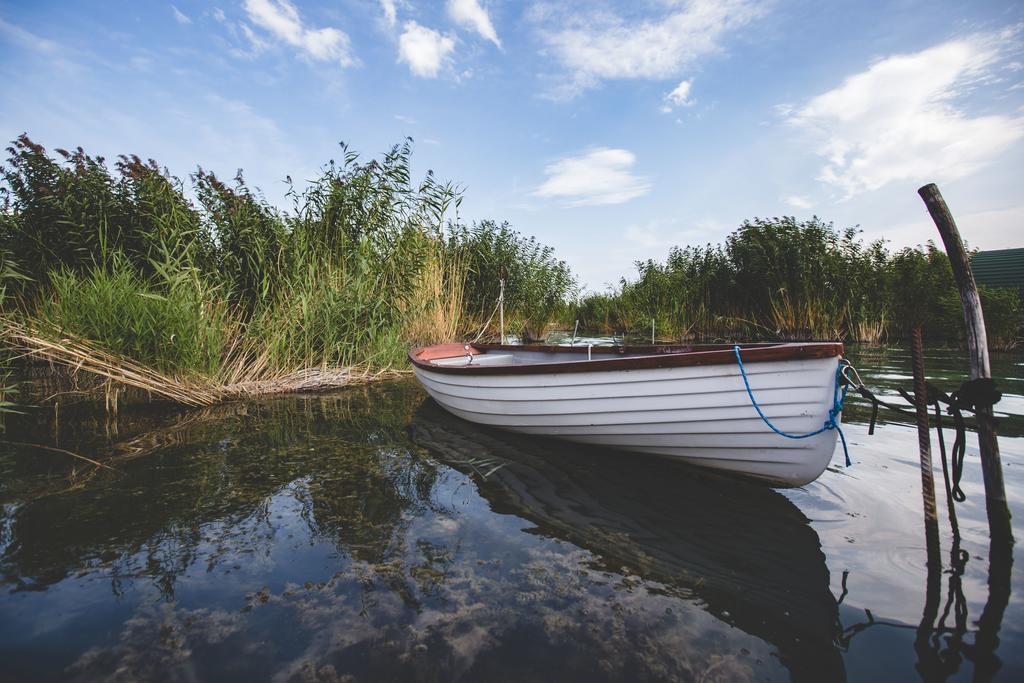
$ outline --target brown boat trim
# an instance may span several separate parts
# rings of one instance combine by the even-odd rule
[[[735,364],[736,360],[732,344],[591,347],[592,360],[567,360],[563,362],[524,365],[490,366],[485,365],[441,366],[431,364],[429,360],[466,354],[477,355],[491,351],[536,351],[571,354],[587,354],[587,346],[553,346],[533,344],[519,345],[484,344],[443,344],[409,351],[409,359],[417,368],[443,374],[504,375],[615,371],[709,365]],[[820,358],[840,356],[844,350],[843,344],[836,342],[808,342],[804,343],[765,343],[740,345],[744,363],[750,363]],[[639,353],[651,354],[641,357],[619,357]]]

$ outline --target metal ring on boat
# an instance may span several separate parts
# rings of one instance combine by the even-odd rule
[[[840,373],[853,389],[857,390],[865,386],[856,368],[846,359],[841,359],[840,364]]]

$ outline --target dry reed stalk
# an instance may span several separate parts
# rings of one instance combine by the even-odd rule
[[[404,373],[394,370],[370,371],[364,368],[308,368],[290,371],[277,371],[272,368],[265,353],[251,350],[235,350],[220,377],[210,378],[195,375],[186,377],[165,374],[144,366],[128,358],[110,353],[86,340],[56,334],[55,330],[31,329],[16,321],[6,320],[2,324],[2,334],[7,343],[29,355],[69,369],[74,373],[83,371],[105,379],[113,385],[107,385],[107,404],[116,401],[116,384],[136,388],[175,402],[190,406],[208,406],[228,400],[250,398],[262,395],[301,392],[325,391],[397,376]]]
[[[445,253],[439,246],[430,256],[418,275],[415,300],[422,303],[420,308],[412,313],[406,327],[406,336],[413,342],[442,342],[455,340],[462,330],[465,283],[467,264],[463,258]]]
[[[75,372],[84,371],[126,386],[134,387],[186,405],[210,405],[220,399],[213,387],[204,385],[197,380],[169,376],[135,362],[130,359],[104,351],[88,341],[64,335],[52,334],[57,330],[42,330],[32,329],[12,320],[4,320],[3,325],[3,337],[11,345],[27,354],[68,368]]]

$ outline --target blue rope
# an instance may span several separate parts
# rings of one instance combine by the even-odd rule
[[[784,437],[792,439],[802,439],[814,436],[828,430],[836,430],[840,438],[843,448],[846,466],[852,465],[845,436],[837,419],[842,411],[848,388],[848,385],[842,383],[842,370],[841,366],[837,368],[833,394],[833,404],[828,413],[828,418],[822,427],[814,431],[802,434],[791,434],[784,432],[771,423],[757,402],[752,392],[741,356],[739,345],[735,345],[734,350],[748,396],[753,406],[765,424],[778,434]]]

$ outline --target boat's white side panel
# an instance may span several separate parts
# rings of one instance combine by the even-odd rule
[[[710,365],[669,368],[595,372],[477,375],[433,372],[416,367],[415,374],[432,397],[447,410],[469,421],[524,433],[550,436],[626,450],[676,457],[703,466],[742,472],[786,485],[801,485],[817,479],[830,460],[838,437],[834,429],[806,439],[792,440],[776,434],[759,418],[745,391],[738,365]],[[746,367],[751,387],[766,416],[779,428],[790,433],[805,433],[822,427],[832,404],[838,357],[750,363]]]

